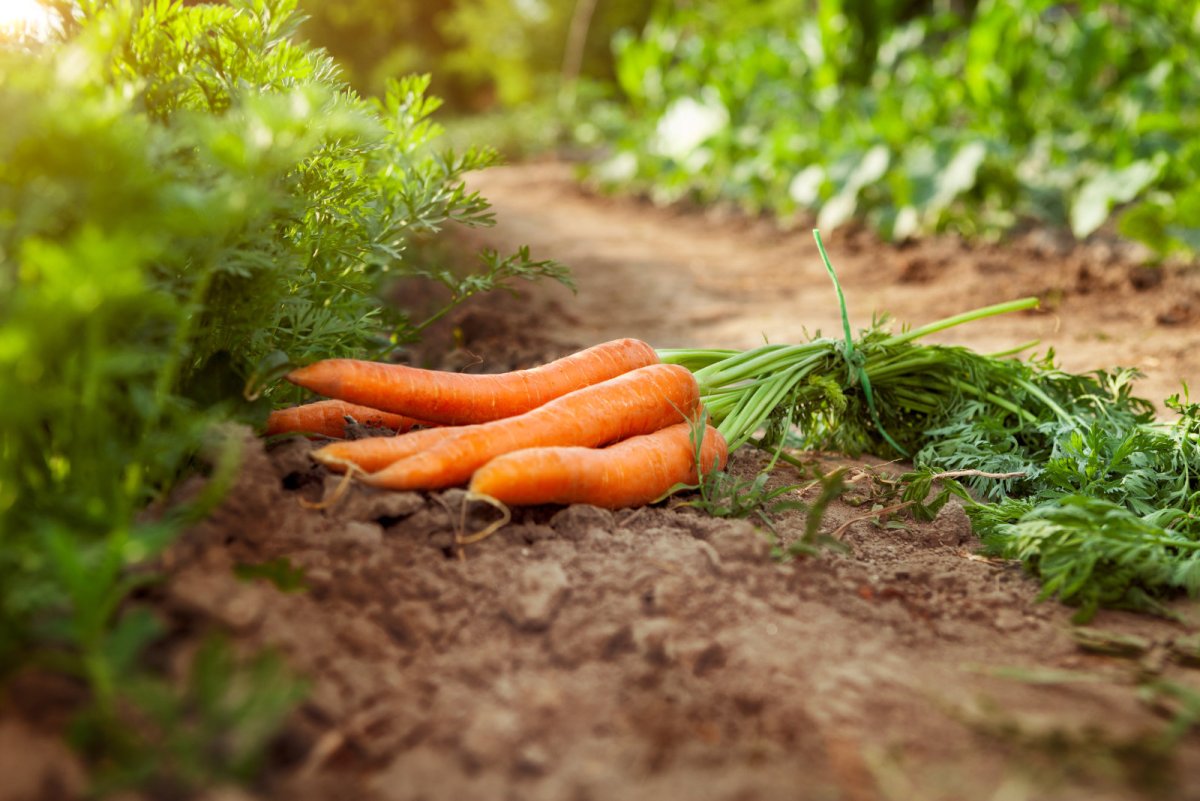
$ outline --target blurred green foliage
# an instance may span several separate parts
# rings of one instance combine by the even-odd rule
[[[415,276],[447,286],[451,304],[519,278],[566,277],[560,264],[486,253],[478,272],[464,275],[413,260],[409,245],[452,224],[489,225],[487,201],[463,187],[462,173],[491,164],[491,150],[440,151],[425,77],[389,81],[383,98],[364,100],[346,87],[330,57],[296,42],[295,0],[250,0],[186,6],[176,0],[84,0],[64,7],[61,42],[0,44],[0,411],[0,676],[35,657],[86,680],[94,696],[90,742],[114,746],[108,757],[119,761],[134,680],[143,682],[137,656],[160,632],[153,618],[126,605],[128,593],[155,578],[140,565],[164,548],[178,529],[216,504],[239,464],[236,437],[210,445],[209,459],[196,458],[215,420],[261,420],[270,401],[248,402],[242,392],[248,378],[285,364],[330,356],[380,354],[417,337],[424,324],[377,300],[382,283],[391,277]],[[180,476],[205,463],[212,477],[207,490],[191,502],[162,512],[167,494]]]
[[[349,80],[362,92],[381,95],[390,76],[411,72],[433,73],[435,93],[447,100],[449,112],[458,113],[486,111],[498,106],[513,107],[552,97],[558,90],[577,6],[586,26],[580,49],[582,77],[610,81],[614,74],[611,39],[618,30],[643,26],[654,4],[633,0],[596,0],[594,7],[586,0],[455,0],[439,3],[405,0],[382,3],[371,0],[301,0],[301,9],[310,17],[301,31],[316,44],[327,49],[345,69]]]
[[[137,725],[113,727],[111,718],[97,709],[88,710],[76,720],[72,737],[93,764],[93,794],[99,796],[136,786],[152,799],[196,798],[203,790],[230,784],[249,784],[259,779],[271,746],[285,718],[307,692],[306,682],[293,677],[283,658],[271,650],[250,655],[239,654],[228,640],[211,634],[198,642],[179,675],[167,681],[143,671],[135,671],[121,681],[122,702],[137,709]]]
[[[1119,229],[1163,255],[1200,249],[1200,80],[1200,6],[1193,2],[991,1],[963,5],[866,0],[742,0],[717,4],[679,3],[662,8],[640,34],[621,34],[616,41],[621,106],[602,117],[612,152],[592,173],[609,185],[640,187],[665,203],[689,196],[702,202],[731,201],[753,213],[767,211],[789,220],[799,209],[813,210],[823,230],[862,218],[888,237],[903,238],[922,232],[952,230],[971,236],[992,236],[1030,219],[1068,226],[1080,239],[1097,230],[1119,208]]]

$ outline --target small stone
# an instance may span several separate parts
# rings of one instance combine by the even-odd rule
[[[734,521],[710,537],[709,542],[723,561],[732,562],[740,561],[747,562],[755,562],[767,560],[770,554],[770,545],[766,538],[749,523],[745,521]]]
[[[535,743],[522,746],[518,751],[514,766],[519,773],[535,776],[544,774],[550,761],[550,755],[544,747]]]
[[[260,588],[248,583],[242,582],[233,577],[232,572],[214,572],[210,570],[195,569],[180,572],[173,577],[168,588],[171,598],[185,608],[203,613],[212,617],[236,632],[245,632],[253,629],[259,624],[265,612],[264,601]]]
[[[494,704],[484,704],[473,715],[466,729],[461,736],[461,747],[468,757],[478,765],[490,765],[502,760],[506,755],[511,753],[513,744],[520,738],[520,718],[513,710]]]
[[[538,562],[525,566],[511,592],[506,593],[503,614],[520,629],[528,631],[540,631],[548,628],[559,606],[569,593],[570,582],[562,566],[554,562]]]
[[[351,652],[366,655],[378,650],[381,643],[388,639],[379,626],[367,619],[360,617],[351,617],[341,622],[337,630],[337,637]]]
[[[328,568],[310,568],[305,570],[304,576],[306,585],[311,589],[324,589],[328,587],[332,580],[332,574]]]
[[[330,546],[359,547],[373,549],[380,547],[383,541],[383,528],[378,524],[352,520],[335,527],[330,533],[329,542]]]
[[[338,509],[339,516],[353,520],[390,523],[411,516],[425,507],[425,499],[418,493],[381,490],[361,486],[351,497],[347,498],[344,507]]]
[[[952,499],[943,506],[935,517],[931,527],[929,527],[927,536],[929,544],[948,545],[956,546],[969,542],[973,536],[970,521],[966,514],[962,504],[958,499]]]
[[[673,628],[672,624],[668,619],[660,618],[641,619],[633,624],[632,633],[633,642],[638,652],[649,662],[660,665],[669,665],[675,660],[675,647],[670,636]]]
[[[703,677],[707,674],[724,667],[727,661],[727,652],[718,642],[713,642],[701,651],[695,658],[692,671],[696,677]]]
[[[550,521],[550,526],[566,538],[574,540],[582,539],[590,529],[595,528],[610,530],[616,525],[611,511],[586,504],[575,504],[567,507],[554,515]]]
[[[1002,608],[995,612],[993,620],[993,624],[996,629],[1002,632],[1008,632],[1017,630],[1025,626],[1025,620],[1022,614],[1015,609]]]
[[[313,449],[313,443],[302,437],[294,437],[269,447],[267,454],[278,476],[282,478],[298,473],[306,473],[315,465],[310,456]]]
[[[449,513],[439,505],[433,503],[419,510],[406,520],[400,531],[406,536],[418,541],[427,538],[436,532],[446,532],[452,541],[454,528]]]
[[[256,592],[247,592],[234,595],[223,605],[222,614],[223,621],[234,631],[249,631],[256,627],[262,618],[265,610],[263,600],[260,594]]]
[[[448,530],[438,530],[427,535],[427,544],[432,548],[439,550],[445,551],[449,549],[457,549],[459,546],[459,542],[454,533]]]

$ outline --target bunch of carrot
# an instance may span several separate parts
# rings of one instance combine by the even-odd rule
[[[612,508],[641,505],[654,501],[679,484],[695,484],[699,470],[721,469],[728,455],[725,440],[707,424],[699,438],[699,386],[688,368],[661,363],[653,347],[632,338],[601,344],[536,368],[495,375],[468,375],[350,359],[328,359],[289,373],[288,381],[332,399],[273,413],[267,432],[302,431],[340,437],[346,416],[397,430],[396,436],[337,442],[314,451],[313,458],[333,470],[361,472],[364,484],[399,490],[439,489],[469,483],[470,492],[511,505],[585,503]]]

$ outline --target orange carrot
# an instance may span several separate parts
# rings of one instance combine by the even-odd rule
[[[437,445],[363,478],[370,485],[393,489],[437,489],[465,483],[475,470],[499,455],[520,449],[553,445],[598,446],[658,430],[691,417],[698,403],[698,384],[689,370],[676,365],[651,365],[565,395],[520,416],[471,427]]]
[[[575,390],[659,361],[654,349],[640,340],[622,339],[595,346],[537,368],[492,375],[478,375],[426,370],[412,367],[349,359],[324,360],[291,372],[287,380],[320,394],[420,419],[452,425],[488,422],[521,414]]]
[[[445,426],[416,431],[392,437],[373,437],[357,440],[332,443],[312,452],[312,458],[335,472],[344,472],[351,463],[369,473],[379,471],[399,460],[418,453],[476,426]]]
[[[675,485],[683,483],[695,484],[698,480],[695,448],[691,438],[692,424],[686,422],[672,425],[650,434],[632,437],[603,449],[580,447],[545,447],[520,450],[496,457],[475,472],[469,490],[511,505],[586,503],[613,509],[647,504],[661,497]],[[701,463],[705,471],[723,468],[728,457],[725,439],[712,426],[706,426],[701,448]]]
[[[268,417],[266,435],[295,432],[321,435],[337,438],[345,436],[346,418],[349,417],[364,425],[382,427],[405,433],[417,425],[427,425],[424,421],[338,400],[327,400],[274,411]]]

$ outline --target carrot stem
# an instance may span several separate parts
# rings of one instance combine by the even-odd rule
[[[1036,297],[1025,298],[984,307],[946,318],[886,339],[880,344],[887,346],[903,344],[960,325],[998,315],[1037,308],[1040,300]]]

